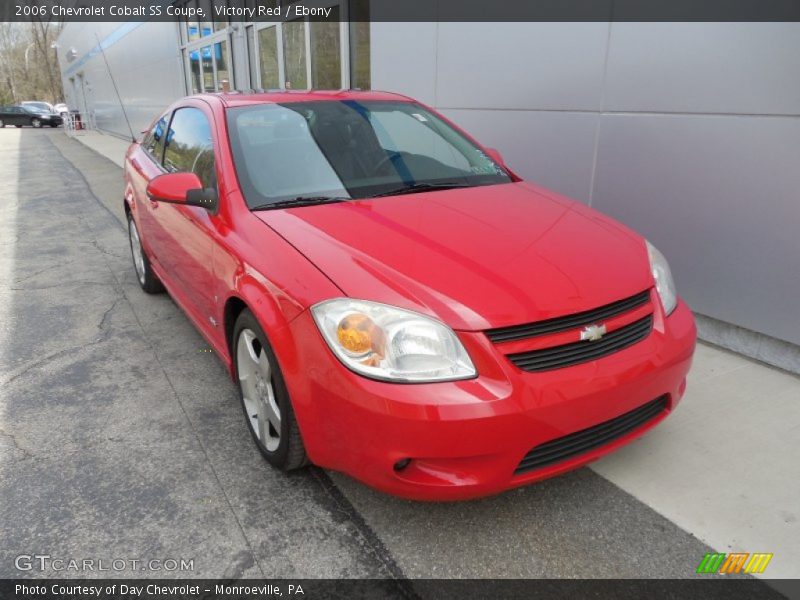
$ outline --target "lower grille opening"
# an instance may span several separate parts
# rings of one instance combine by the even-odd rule
[[[515,471],[516,475],[560,462],[574,457],[604,445],[627,434],[655,418],[668,408],[668,396],[664,395],[636,409],[610,420],[591,427],[545,443],[535,447],[524,457]]]

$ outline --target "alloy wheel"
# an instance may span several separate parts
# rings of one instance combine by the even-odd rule
[[[276,398],[272,375],[272,368],[266,351],[255,333],[250,329],[242,329],[237,344],[237,369],[249,425],[261,444],[270,452],[275,452],[281,444],[281,412]]]
[[[139,235],[134,221],[131,217],[129,220],[129,233],[131,249],[135,270],[139,281],[143,286],[145,283],[145,278],[146,274],[144,256]]]

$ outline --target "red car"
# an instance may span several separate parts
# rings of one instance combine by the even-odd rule
[[[143,290],[152,293],[166,288],[229,368],[239,386],[246,423],[260,451],[277,469],[290,470],[311,463],[346,473],[378,489],[404,497],[433,500],[461,499],[495,493],[574,469],[633,440],[665,418],[682,398],[697,333],[690,309],[677,297],[666,259],[640,235],[588,207],[519,179],[493,150],[485,148],[436,112],[409,98],[389,93],[350,91],[197,95],[176,102],[126,154],[125,199],[134,267]]]

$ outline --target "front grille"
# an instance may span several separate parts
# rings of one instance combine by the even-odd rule
[[[515,471],[516,475],[560,462],[574,457],[604,445],[629,433],[660,415],[667,407],[668,397],[664,395],[634,410],[597,425],[545,443],[535,447],[524,457]]]
[[[603,306],[595,309],[569,315],[522,325],[506,327],[489,330],[485,332],[489,339],[495,343],[504,342],[528,338],[540,335],[565,331],[599,322],[632,310],[648,302],[650,292],[647,290],[633,296]]]
[[[509,359],[520,369],[530,372],[546,371],[570,366],[594,360],[628,347],[646,338],[652,327],[652,314],[604,335],[599,341],[582,341],[541,349],[507,355]]]

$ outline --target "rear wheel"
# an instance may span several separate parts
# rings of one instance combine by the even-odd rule
[[[285,471],[296,469],[308,464],[303,441],[293,411],[290,398],[278,362],[261,327],[251,312],[245,309],[237,319],[234,330],[234,358],[242,406],[250,433],[262,454],[273,466]]]
[[[51,121],[50,126],[52,128],[54,128],[58,126],[58,124],[56,123],[52,123]]]
[[[31,125],[35,128],[41,128],[42,124],[41,120],[37,118],[35,118],[31,120]]]
[[[163,286],[158,278],[153,271],[149,260],[142,246],[137,226],[133,217],[129,213],[128,218],[128,228],[131,251],[134,267],[139,284],[146,293],[155,294],[163,291]]]
[[[15,124],[15,127],[20,128],[22,128],[22,125],[17,124],[16,126]]]

